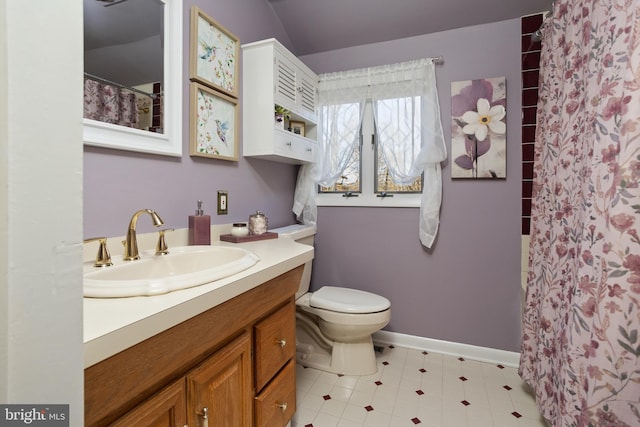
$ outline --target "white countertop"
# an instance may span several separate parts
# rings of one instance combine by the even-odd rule
[[[304,245],[287,238],[281,238],[238,244],[215,241],[213,245],[239,246],[254,253],[260,258],[259,262],[250,268],[234,275],[211,283],[162,295],[122,298],[84,298],[84,354],[85,368],[95,364],[115,354],[209,309],[229,300],[313,259],[314,251],[312,246]]]

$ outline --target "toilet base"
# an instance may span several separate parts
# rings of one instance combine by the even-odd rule
[[[338,342],[334,342],[329,352],[325,349],[311,343],[298,341],[296,357],[297,362],[303,366],[318,369],[324,371],[338,374],[359,376],[364,375],[370,375],[377,372],[377,366],[374,349],[371,336],[359,340],[347,343]]]

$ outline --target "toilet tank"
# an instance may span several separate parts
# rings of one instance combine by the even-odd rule
[[[316,227],[302,224],[296,224],[274,229],[270,229],[269,231],[277,233],[280,238],[290,238],[300,243],[312,246],[314,245],[314,237],[316,233]],[[309,291],[311,278],[312,266],[312,261],[308,261],[304,266],[303,274],[295,298],[297,299]]]

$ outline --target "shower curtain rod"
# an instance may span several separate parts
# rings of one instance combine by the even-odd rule
[[[149,97],[155,100],[159,95],[154,93],[149,93],[132,87],[126,86],[98,76],[85,72],[84,73],[85,77],[111,85],[112,85],[138,93]]]

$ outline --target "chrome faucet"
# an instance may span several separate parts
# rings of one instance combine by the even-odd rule
[[[140,259],[137,243],[136,230],[137,221],[139,216],[144,213],[148,213],[152,217],[153,225],[157,227],[162,226],[164,223],[160,217],[158,216],[156,212],[150,209],[143,209],[135,212],[130,221],[127,234],[124,242],[124,250],[123,259],[126,261],[131,261]]]

